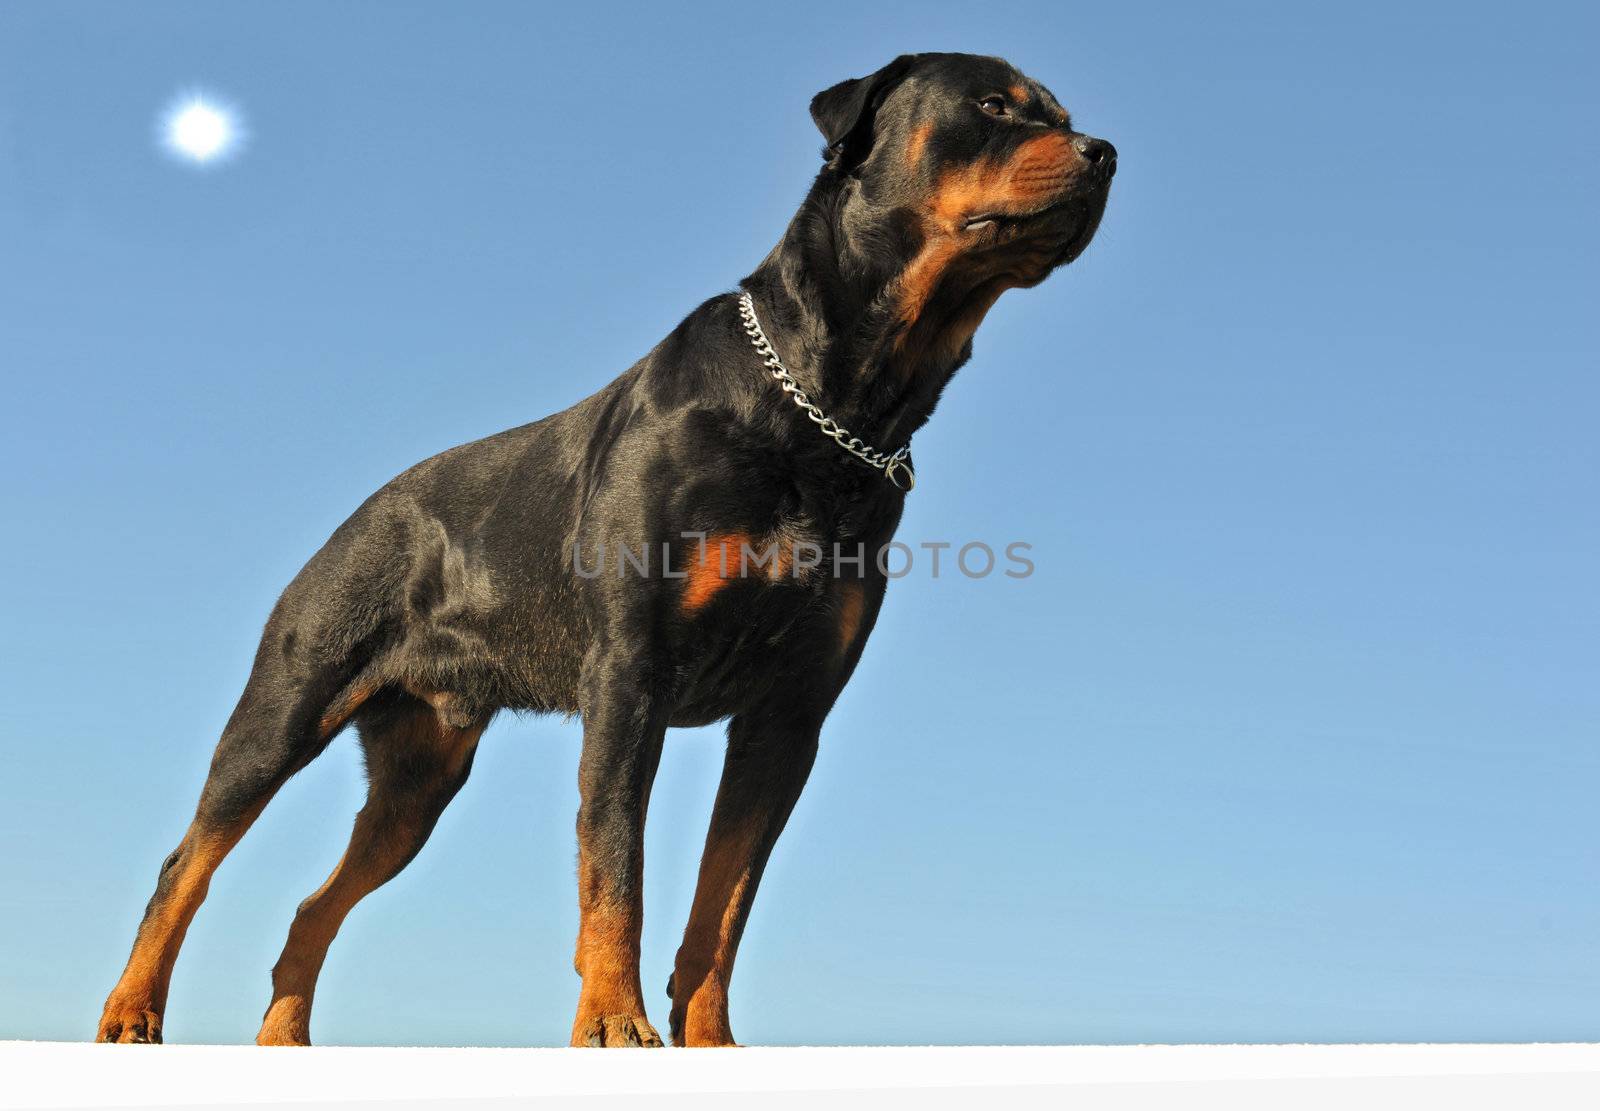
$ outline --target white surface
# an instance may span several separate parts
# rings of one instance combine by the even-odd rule
[[[908,1107],[1156,1107],[1307,1108],[1452,1107],[1600,1108],[1600,1045],[988,1047],[960,1048],[754,1048],[724,1051],[368,1048],[264,1049],[228,1046],[106,1046],[64,1043],[0,1042],[0,1107],[257,1106],[288,1103],[301,1107],[501,1108],[521,1105],[640,1106],[640,1093],[652,1093],[650,1107],[813,1107],[824,1099],[830,1111],[842,1107],[899,1105],[890,1092],[904,1093]]]

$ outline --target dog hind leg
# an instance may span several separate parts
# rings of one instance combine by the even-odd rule
[[[442,812],[466,780],[486,719],[460,729],[445,722],[433,708],[409,697],[358,719],[369,779],[368,800],[356,819],[347,851],[328,879],[298,909],[280,959],[273,969],[273,996],[256,1041],[262,1045],[309,1045],[311,1010],[316,983],[328,949],[345,918],[358,901],[398,874],[422,848]]]
[[[195,816],[176,850],[165,859],[124,971],[105,1003],[96,1038],[97,1042],[161,1042],[162,1021],[173,968],[189,925],[206,895],[212,875],[285,781],[322,751],[337,728],[320,728],[304,685],[287,680],[281,667],[269,659],[258,663],[216,749]]]

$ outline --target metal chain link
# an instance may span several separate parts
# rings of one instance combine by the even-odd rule
[[[746,333],[774,379],[824,435],[830,437],[843,449],[870,466],[884,472],[884,477],[899,490],[909,491],[915,486],[915,473],[906,461],[910,450],[909,442],[892,453],[878,451],[855,436],[827,415],[812,402],[786,367],[766,336],[757,318],[751,294],[743,290],[737,298]]]

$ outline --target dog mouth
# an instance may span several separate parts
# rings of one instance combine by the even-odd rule
[[[1037,206],[1019,210],[988,209],[979,211],[963,219],[959,234],[967,240],[966,249],[984,257],[1011,257],[1016,251],[1035,257],[1042,252],[1050,255],[1049,269],[1071,262],[1083,251],[1094,236],[1109,197],[1109,176],[1087,183],[1076,183]]]
[[[1088,207],[1082,198],[1066,198],[1036,209],[1020,212],[987,211],[968,217],[963,224],[963,230],[970,232],[1017,227],[1045,220],[1051,217],[1064,215]]]
[[[1109,190],[1102,189],[1086,194],[1075,191],[1038,207],[1024,211],[986,210],[967,217],[960,226],[974,257],[1009,258],[1019,251],[1031,259],[1025,284],[1034,284],[1056,267],[1070,263],[1078,257],[1095,235]],[[1035,265],[1043,256],[1048,256],[1041,269]]]

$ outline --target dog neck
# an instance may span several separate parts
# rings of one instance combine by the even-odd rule
[[[938,245],[929,243],[912,214],[901,209],[867,227],[851,183],[824,172],[775,248],[742,284],[752,295],[769,338],[810,397],[833,418],[883,451],[897,448],[928,420],[945,385],[970,356],[972,330],[1004,287],[950,255],[940,259]]]

